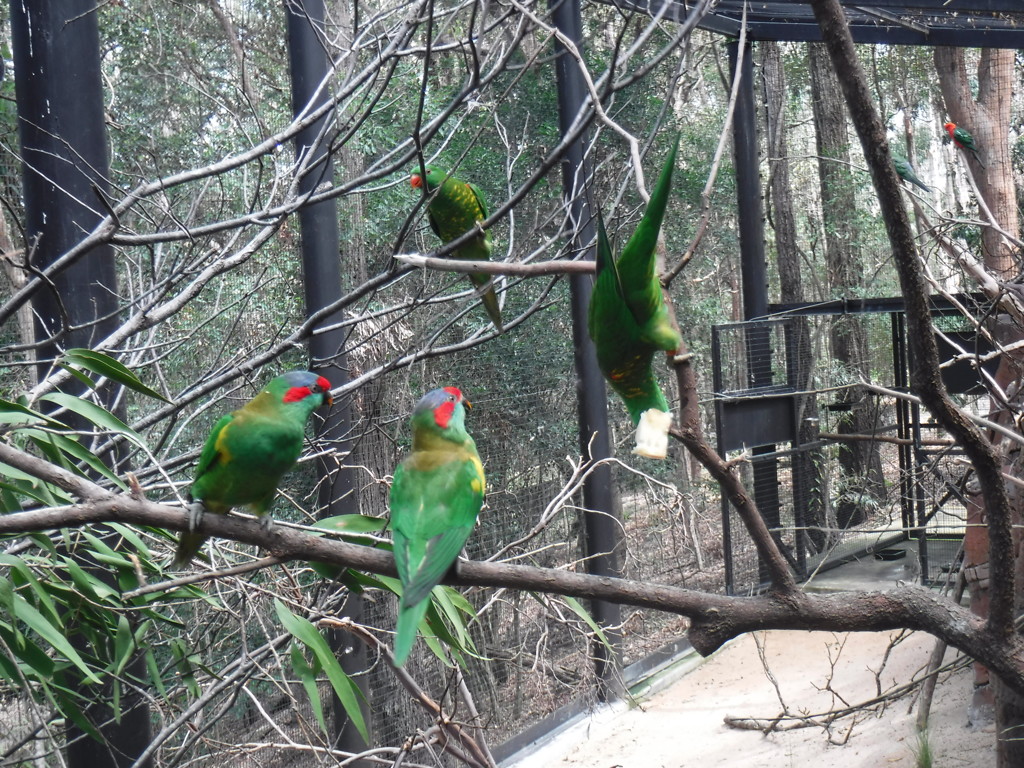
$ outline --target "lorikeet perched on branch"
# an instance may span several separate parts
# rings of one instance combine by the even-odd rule
[[[465,428],[465,408],[470,405],[456,387],[446,387],[427,392],[415,407],[411,421],[413,436],[412,452],[396,468],[390,494],[391,523],[395,561],[403,588],[399,605],[394,648],[395,664],[401,666],[408,657],[429,603],[431,591],[442,579],[455,561],[472,531],[483,502],[485,487],[484,472],[473,440]]]
[[[430,226],[443,243],[448,243],[463,235],[489,216],[489,210],[483,194],[477,186],[463,181],[434,166],[426,166],[426,192],[433,196],[427,208],[427,215]],[[492,247],[490,230],[481,232],[453,252],[450,257],[469,261],[490,260]],[[481,300],[492,322],[498,330],[502,329],[501,316],[498,300],[492,284],[481,294]],[[491,275],[472,272],[469,276],[474,286],[481,288],[491,282]],[[423,188],[424,177],[416,172],[411,175],[411,185],[415,188]]]
[[[958,127],[953,122],[948,122],[944,124],[944,128],[955,146],[972,152],[980,165],[985,166],[982,162],[972,134],[965,129]]]
[[[904,157],[894,154],[892,157],[893,164],[898,175],[904,180],[916,185],[926,192],[930,192],[930,188],[921,181],[917,176],[915,170],[909,161]]]
[[[307,371],[293,371],[272,379],[259,394],[241,408],[222,417],[215,425],[202,450],[190,494],[193,501],[192,514],[199,517],[204,510],[226,515],[233,507],[248,506],[269,525],[268,511],[273,501],[280,479],[296,462],[301,452],[307,420],[314,410],[326,402],[331,405],[330,384],[326,378]],[[194,531],[181,534],[174,560],[175,567],[187,565],[198,551],[207,537]]]
[[[614,260],[600,213],[598,213],[597,276],[589,308],[588,326],[590,335],[595,344],[599,366],[613,389],[621,396],[637,429],[637,445],[633,452],[652,458],[664,458],[667,447],[667,433],[671,420],[668,404],[652,372],[651,366],[656,351],[675,352],[682,343],[679,333],[671,322],[656,271],[656,243],[667,205],[678,140],[666,160],[642,218],[618,260]]]

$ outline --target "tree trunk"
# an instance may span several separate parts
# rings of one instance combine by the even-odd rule
[[[773,227],[780,286],[780,300],[784,303],[797,303],[806,301],[802,285],[801,260],[789,169],[785,118],[786,88],[785,73],[778,43],[765,40],[758,46],[762,56],[762,73],[765,97],[765,130],[769,174],[766,212],[769,223]],[[821,495],[822,484],[819,470],[811,454],[806,452],[793,455],[794,488],[794,506],[804,509],[802,524],[806,527],[808,539],[816,551],[822,551],[827,540],[825,512],[826,508]],[[789,330],[787,359],[798,389],[809,390],[812,367],[812,347],[807,317],[795,317]],[[798,440],[801,445],[818,439],[818,412],[816,395],[809,394],[800,398],[798,405],[799,415]]]
[[[810,44],[812,102],[815,123],[829,285],[834,296],[846,297],[859,295],[864,271],[859,244],[860,232],[853,216],[857,209],[854,181],[849,169],[849,137],[841,91],[826,50],[821,44]],[[843,477],[841,494],[836,504],[839,527],[852,526],[865,521],[867,506],[885,494],[878,444],[868,441],[852,441],[839,444],[838,457]],[[866,330],[861,320],[853,315],[835,319],[831,331],[832,356],[845,365],[853,376],[868,376],[870,367]],[[872,400],[857,389],[849,389],[841,397],[842,416],[836,430],[844,434],[870,434],[877,425]]]
[[[977,71],[978,97],[974,99],[963,49],[935,48],[934,58],[940,86],[950,120],[972,133],[981,154],[981,163],[969,152],[956,152],[975,179],[980,196],[1001,228],[1012,235],[1019,235],[1019,220],[1009,151],[1014,51],[985,49],[980,52]],[[1003,686],[990,687],[988,669],[975,664],[975,690],[969,712],[970,721],[980,724],[990,720],[994,708],[998,737],[999,765],[1024,765],[1024,741],[1014,737],[1024,726],[1024,701]],[[972,499],[965,536],[965,567],[982,566],[968,570],[969,574],[987,574],[988,548],[985,509],[980,499]],[[986,227],[981,234],[985,266],[998,277],[1010,280],[1016,271],[1012,246],[995,230]],[[1019,389],[1019,354],[1003,356],[996,378],[1003,391]],[[988,615],[989,585],[986,580],[970,582],[971,609],[979,615]],[[1024,333],[1015,323],[1000,320],[994,329],[997,340],[1005,346],[1024,338]],[[1020,525],[1023,503],[1014,486],[1008,486],[1014,509],[1014,523]],[[1019,471],[1012,447],[1004,443],[1005,469],[1009,474]],[[997,399],[992,401],[992,419],[1013,426]],[[1022,607],[1020,586],[1022,562],[1018,557],[1016,570],[1018,614]]]

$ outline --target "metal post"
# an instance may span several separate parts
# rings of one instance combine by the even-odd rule
[[[324,89],[319,88],[333,70],[326,48],[324,26],[325,10],[323,0],[290,0],[286,5],[294,114],[300,114],[314,99],[317,106],[326,103],[330,96],[330,82]],[[302,207],[299,212],[306,311],[309,316],[337,302],[342,297],[338,216],[336,201],[332,200]],[[346,399],[335,404],[318,430],[319,441],[334,450],[318,466],[318,503],[321,517],[359,512],[359,500],[353,471],[344,465],[353,448],[351,402]],[[333,181],[333,162],[328,150],[334,113],[328,113],[296,136],[296,156],[301,161],[306,160],[310,170],[299,180],[299,194],[307,194]],[[323,374],[336,387],[349,380],[345,349],[347,334],[342,328],[313,333],[309,345],[312,369]],[[367,664],[365,647],[345,633],[337,632],[328,637],[345,673],[356,680],[368,701],[366,676]],[[339,700],[334,697],[335,748],[355,753],[369,747],[352,724]],[[360,596],[350,595],[344,604],[343,612],[357,624],[362,620],[362,602]],[[324,317],[319,326],[325,327],[342,319],[340,312]],[[364,704],[364,720],[370,725],[369,708]]]
[[[575,366],[577,374],[579,432],[581,452],[595,462],[611,456],[604,380],[597,364],[596,352],[587,330],[588,310],[593,278],[583,275],[572,275],[570,281]],[[621,576],[618,548],[620,541],[620,517],[613,494],[610,469],[606,463],[591,473],[584,486],[584,526],[588,573],[602,576]],[[588,258],[592,258],[596,232],[591,205],[587,197],[585,155],[589,139],[582,135],[571,145],[562,162],[563,189],[574,227],[573,250],[589,250]],[[593,649],[596,673],[602,684],[599,696],[610,699],[621,691],[621,632],[609,628],[620,626],[619,604],[595,600],[590,604],[594,618],[604,629],[613,650],[596,641]],[[556,42],[556,71],[561,135],[568,133],[587,96],[578,64],[560,43]],[[582,51],[582,29],[579,0],[551,0],[552,15],[558,29]]]
[[[43,270],[80,241],[105,216],[101,197],[109,194],[109,165],[103,108],[99,40],[95,3],[90,0],[54,0],[33,3],[10,1],[19,131],[21,143],[28,257],[34,267]],[[56,274],[32,298],[40,376],[48,374],[52,360],[68,347],[88,347],[117,328],[117,283],[113,249],[106,244],[83,254],[77,261]],[[87,704],[81,714],[94,725],[101,739],[94,739],[69,720],[67,727],[67,765],[71,768],[119,768],[133,764],[150,742],[149,704],[127,686],[116,717],[108,702],[113,693],[108,685],[99,690],[84,684],[79,689]],[[71,554],[109,584],[112,577],[108,569],[96,565],[86,551],[76,550]],[[143,659],[135,655],[125,670],[125,676],[144,681],[146,674]],[[69,617],[69,640],[78,648],[89,651],[86,640]],[[98,393],[108,407],[113,403],[113,388]],[[116,469],[116,451],[103,457]],[[69,685],[77,686],[73,670],[68,669]]]
[[[748,42],[743,56],[741,77],[735,110],[733,127],[742,281],[742,295],[745,320],[761,319],[767,315],[767,280],[763,217],[758,158],[758,139],[754,99],[753,48]],[[730,70],[734,79],[739,55],[739,41],[733,41],[728,44]]]
[[[764,318],[767,314],[767,279],[763,216],[758,161],[758,140],[754,100],[753,47],[748,43],[743,53],[742,69],[733,125],[739,226],[744,317],[747,321]],[[755,502],[769,529],[777,529],[781,522],[777,459],[756,459],[775,452],[775,445],[754,447],[752,467]],[[771,364],[770,333],[767,328],[755,328],[748,331],[748,363],[751,374],[749,384],[753,388],[771,383]],[[740,50],[738,40],[728,44],[730,72],[735,77]],[[767,576],[762,567],[762,577]]]

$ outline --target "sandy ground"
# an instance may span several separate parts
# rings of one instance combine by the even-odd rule
[[[638,701],[639,706],[618,705],[600,710],[508,764],[517,768],[683,768],[711,768],[715,766],[759,766],[777,768],[796,766],[913,768],[918,744],[915,726],[916,696],[902,698],[881,712],[867,712],[837,721],[830,734],[821,728],[803,728],[768,734],[725,726],[724,717],[772,718],[782,711],[779,695],[791,713],[814,715],[874,698],[878,682],[884,691],[908,681],[924,667],[935,643],[931,637],[917,632],[896,645],[882,667],[886,649],[895,633],[865,633],[789,632],[774,631],[757,633],[780,692],[766,676],[753,635],[746,635],[729,644],[697,668]],[[988,768],[995,764],[994,729],[971,729],[965,715],[971,692],[971,673],[968,669],[941,680],[932,705],[929,740],[936,768]]]

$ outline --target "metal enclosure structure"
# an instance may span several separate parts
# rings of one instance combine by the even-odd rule
[[[894,391],[906,391],[910,377],[905,318],[901,299],[872,299],[853,302],[790,306],[783,315],[770,320],[720,325],[711,329],[718,451],[724,455],[751,448],[750,471],[756,493],[759,467],[770,463],[782,481],[769,499],[774,506],[760,511],[773,522],[774,534],[801,578],[883,548],[887,541],[916,539],[919,562],[908,569],[927,583],[941,579],[948,571],[965,526],[966,502],[963,487],[966,471],[960,464],[961,451],[944,438],[922,408],[905,400],[877,395],[876,438],[882,450],[887,482],[886,498],[870,502],[866,523],[847,530],[835,525],[820,527],[821,512],[841,494],[835,464],[836,422],[845,410],[841,402],[824,394],[850,384],[827,365],[827,341],[814,349],[798,346],[808,336],[794,332],[797,323],[809,323],[818,330],[838,316],[855,314],[868,326],[873,349],[872,370],[877,372],[876,384]],[[728,502],[722,498],[726,589],[731,594],[747,594],[764,588],[755,554]],[[958,308],[938,298],[932,304],[943,360],[953,361],[964,349],[984,354],[990,347],[979,335],[962,328]],[[979,384],[982,377],[969,361],[961,360],[943,369],[944,383],[968,407],[979,405],[987,396]],[[800,421],[813,417],[819,430],[816,439],[801,443]],[[755,375],[750,367],[771,359],[772,367]],[[957,296],[962,306],[978,302],[980,296]],[[813,371],[809,380],[800,382],[796,371]],[[988,373],[993,374],[997,359],[986,362]],[[761,386],[751,386],[750,381],[761,379]],[[770,445],[770,453],[756,451]]]

